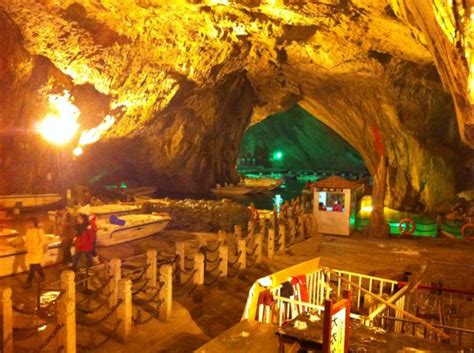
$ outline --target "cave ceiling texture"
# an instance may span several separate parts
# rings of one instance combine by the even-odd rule
[[[108,114],[116,119],[101,140],[84,148],[84,153],[74,164],[73,176],[79,180],[108,171],[130,170],[143,183],[153,182],[168,190],[203,191],[218,182],[236,180],[235,164],[243,134],[248,127],[271,114],[288,109],[297,103],[339,134],[359,152],[371,174],[376,172],[378,161],[377,139],[382,143],[387,160],[387,204],[397,208],[429,211],[454,198],[457,192],[471,186],[474,125],[472,106],[474,99],[473,18],[470,0],[323,0],[319,1],[263,0],[36,0],[0,0],[0,118],[2,135],[12,153],[4,152],[1,192],[31,191],[42,187],[39,181],[52,168],[47,145],[29,132],[47,110],[49,95],[68,91],[81,112],[79,123],[82,130],[97,127]]]

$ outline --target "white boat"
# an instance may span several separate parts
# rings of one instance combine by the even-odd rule
[[[20,240],[16,241],[17,237],[11,238],[3,237],[0,241],[0,277],[8,276],[13,274],[17,274],[28,271],[28,267],[26,263],[26,251],[24,247],[24,243]],[[51,234],[46,234],[46,238],[48,243],[48,250],[44,256],[43,266],[48,266],[59,263],[62,259],[62,256],[60,248],[60,240],[58,236]]]
[[[97,246],[106,247],[150,236],[155,234],[165,229],[171,219],[168,214],[164,213],[160,214],[130,214],[119,217],[126,223],[123,226],[112,224],[107,220],[103,219],[97,221],[98,230],[97,233]]]
[[[131,196],[135,198],[138,197],[149,196],[153,194],[157,191],[157,187],[153,186],[143,186],[145,187],[128,188],[123,190],[124,193]]]
[[[267,190],[274,190],[280,187],[283,183],[283,179],[267,178],[262,177],[264,178],[244,178],[241,184],[242,187],[253,188],[257,188]]]
[[[55,204],[61,201],[62,197],[58,194],[40,194],[36,195],[30,194],[15,194],[11,195],[0,195],[0,209],[10,209],[14,208],[18,206],[22,208],[36,208],[43,207]]]
[[[127,204],[103,204],[105,205],[90,206],[89,210],[91,214],[95,215],[98,220],[103,219],[108,219],[111,215],[115,215],[119,216],[126,215],[140,211],[141,207],[137,205]]]
[[[95,215],[97,220],[108,219],[111,215],[115,215],[120,216],[138,212],[141,208],[140,206],[132,204],[106,204],[102,205],[90,206],[86,206],[89,214]],[[57,211],[49,211],[48,213],[50,221],[55,221],[56,217]]]
[[[0,241],[1,239],[5,239],[12,238],[18,236],[18,232],[14,229],[6,228],[0,228]]]
[[[248,195],[253,194],[260,193],[264,191],[263,189],[246,187],[236,186],[223,186],[225,187],[220,187],[211,189],[211,193],[212,192],[216,194],[229,195]]]

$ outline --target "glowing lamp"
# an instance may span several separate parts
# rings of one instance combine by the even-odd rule
[[[276,160],[282,160],[283,156],[283,153],[281,151],[277,151],[273,153],[273,159]]]
[[[79,125],[77,121],[80,114],[79,110],[70,100],[70,92],[64,91],[63,95],[50,95],[49,98],[50,113],[41,121],[37,125],[37,130],[45,140],[59,146],[65,145],[71,141],[79,129]]]
[[[42,121],[38,123],[37,128],[38,132],[42,135],[43,138],[49,142],[59,146],[65,145],[70,142],[78,130],[79,126],[75,120],[68,117],[63,117],[52,115],[47,115]]]
[[[83,154],[83,150],[82,147],[78,146],[80,147],[76,147],[73,151],[73,155],[77,157],[81,156]]]

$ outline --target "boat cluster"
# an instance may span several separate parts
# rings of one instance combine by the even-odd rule
[[[171,219],[169,214],[156,212],[148,213],[142,212],[143,204],[135,203],[113,204],[89,205],[82,207],[70,207],[66,210],[73,215],[81,213],[95,218],[97,227],[97,246],[101,247],[110,246],[153,235],[165,229]],[[0,276],[4,276],[27,271],[25,242],[21,234],[15,229],[10,228],[8,224],[12,220],[8,212],[17,213],[18,207],[29,212],[34,211],[37,215],[44,207],[56,205],[61,199],[60,195],[50,194],[46,195],[10,195],[6,197],[0,197],[0,204],[3,208],[0,212]],[[48,229],[46,236],[47,247],[44,258],[44,265],[51,265],[61,261],[61,253],[60,226],[63,210],[48,211],[49,224],[54,225]],[[4,199],[8,200],[1,203]]]

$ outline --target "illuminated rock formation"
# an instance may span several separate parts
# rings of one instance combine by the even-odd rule
[[[462,145],[459,136],[467,145],[474,146],[472,127],[470,8],[451,8],[442,1],[414,0],[367,1],[355,0],[296,1],[288,0],[137,0],[133,1],[105,0],[60,1],[56,0],[0,0],[0,37],[3,46],[0,55],[0,119],[3,128],[31,129],[44,114],[48,95],[68,89],[82,113],[79,119],[82,129],[95,128],[108,114],[117,119],[100,142],[86,148],[71,174],[79,179],[114,171],[123,175],[125,170],[143,182],[153,181],[163,188],[186,191],[204,190],[218,182],[235,180],[235,162],[242,135],[249,125],[298,102],[313,115],[335,130],[360,153],[371,173],[377,171],[378,151],[383,150],[387,157],[387,203],[398,208],[429,210],[454,197],[457,189],[465,188],[464,166],[471,151]],[[4,169],[11,176],[30,175],[27,183],[2,182],[0,191],[18,191],[35,185],[31,170],[41,177],[51,168],[42,157],[34,167],[15,163],[10,156],[5,157]],[[33,151],[47,150],[40,140]]]

